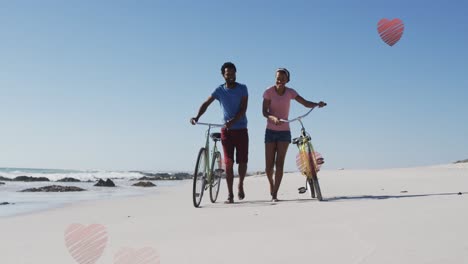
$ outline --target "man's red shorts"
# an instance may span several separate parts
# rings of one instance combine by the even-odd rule
[[[236,160],[235,160],[237,164],[242,163],[248,163],[248,149],[249,141],[248,132],[247,128],[243,129],[232,130],[223,128],[221,130],[221,140],[224,152],[224,158],[226,166],[234,163],[234,150],[236,153]]]

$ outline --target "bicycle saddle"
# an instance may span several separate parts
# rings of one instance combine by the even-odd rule
[[[210,136],[214,141],[219,141],[221,138],[221,133],[217,132],[219,133],[211,133]]]

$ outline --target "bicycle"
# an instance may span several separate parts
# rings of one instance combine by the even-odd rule
[[[222,167],[222,157],[217,148],[217,142],[221,140],[221,133],[210,133],[212,127],[223,127],[224,125],[219,124],[203,123],[197,122],[196,125],[205,125],[209,127],[206,133],[206,139],[205,146],[200,149],[198,155],[193,177],[193,205],[197,208],[199,207],[205,190],[210,189],[210,199],[212,203],[216,202],[219,192],[222,175],[224,171]],[[211,151],[211,161],[210,158],[210,142],[209,137],[214,141],[214,145]]]
[[[306,176],[306,182],[305,187],[300,187],[298,190],[301,195],[309,190],[311,197],[314,198],[316,197],[319,201],[323,201],[323,199],[319,183],[317,174],[319,170],[319,165],[323,164],[323,158],[317,159],[311,140],[310,134],[306,131],[302,122],[302,119],[306,117],[314,108],[311,108],[307,113],[303,115],[290,120],[286,120],[282,119],[279,121],[291,123],[298,120],[301,125],[301,133],[299,137],[293,139],[293,144],[297,145],[299,152],[296,162],[302,174]]]

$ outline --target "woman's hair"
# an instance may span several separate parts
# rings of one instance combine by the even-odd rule
[[[289,71],[285,68],[279,68],[275,71],[278,72],[284,72],[282,73],[286,74],[288,81],[289,83],[290,79],[290,75]]]
[[[231,62],[226,62],[222,65],[221,69],[221,73],[224,74],[226,68],[230,68],[235,70],[233,71],[238,71],[236,70],[236,66]]]

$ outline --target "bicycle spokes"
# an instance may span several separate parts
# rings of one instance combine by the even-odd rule
[[[296,157],[296,164],[299,170],[303,174],[308,177],[311,176],[312,172],[313,165],[308,161],[313,160],[313,156],[312,153],[305,150],[300,150]]]
[[[314,151],[313,153],[306,150],[301,150],[301,148],[299,152],[296,156],[296,163],[298,170],[302,173],[307,176],[310,176],[312,172],[311,171],[312,167],[310,163],[309,162],[309,157],[310,159],[311,160],[315,160],[315,165],[314,163],[316,170],[317,173],[320,169],[320,168],[324,162],[324,160],[321,154],[317,152]]]

